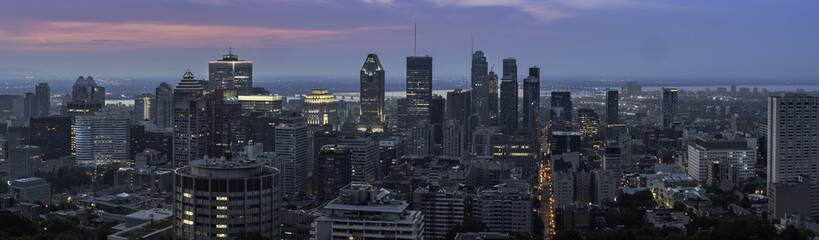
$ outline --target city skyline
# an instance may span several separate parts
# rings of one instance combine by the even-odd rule
[[[742,4],[691,2],[682,3],[617,0],[602,0],[578,2],[517,0],[513,1],[438,0],[422,1],[352,1],[341,3],[318,1],[250,1],[230,2],[211,0],[133,3],[89,2],[73,3],[68,11],[61,9],[64,4],[45,2],[28,3],[18,2],[0,12],[8,20],[19,24],[0,26],[0,53],[16,57],[0,59],[0,79],[21,79],[27,76],[42,77],[64,77],[82,75],[121,77],[169,77],[187,68],[203,77],[207,69],[201,59],[216,60],[233,46],[234,53],[257,63],[260,67],[254,74],[260,77],[293,76],[355,76],[354,68],[367,53],[377,53],[388,71],[387,79],[399,78],[404,72],[403,57],[414,55],[412,24],[418,23],[418,54],[436,57],[436,76],[469,76],[471,50],[484,50],[490,65],[500,66],[501,59],[511,56],[521,59],[520,66],[538,65],[544,68],[544,76],[604,76],[678,78],[745,78],[812,79],[819,71],[811,66],[818,49],[810,47],[819,35],[813,28],[805,28],[805,24],[816,21],[815,3],[806,1],[776,2],[749,1]],[[206,18],[192,17],[219,11],[218,17]]]

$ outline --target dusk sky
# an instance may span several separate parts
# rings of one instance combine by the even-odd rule
[[[175,82],[187,68],[199,78],[206,77],[207,61],[217,59],[231,47],[240,58],[254,61],[254,78],[293,76],[327,76],[356,77],[368,52],[378,53],[390,79],[405,75],[405,57],[413,54],[413,22],[418,24],[418,54],[433,56],[435,77],[468,76],[470,69],[470,36],[474,35],[474,50],[483,50],[499,72],[502,58],[515,56],[521,69],[538,64],[546,76],[568,76],[615,77],[816,79],[819,74],[819,1],[729,0],[645,1],[633,0],[189,0],[44,0],[40,1],[3,1],[0,10],[0,79],[21,78],[25,76],[75,78],[80,75],[116,77],[153,77]]]

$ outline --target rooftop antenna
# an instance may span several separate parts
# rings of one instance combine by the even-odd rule
[[[471,47],[470,51],[471,50],[470,54],[474,53],[474,34],[471,34],[471,39],[470,37],[471,43]]]
[[[414,23],[414,56],[417,56],[417,23]]]
[[[494,66],[494,64],[493,64],[490,69],[490,72],[493,72]]]
[[[229,46],[229,55],[232,55],[232,47]]]

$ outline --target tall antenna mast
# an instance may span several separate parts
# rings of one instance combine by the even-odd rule
[[[474,34],[471,34],[471,39],[470,37],[471,43],[471,45],[470,54],[474,53]]]
[[[417,56],[417,23],[414,23],[414,56]]]
[[[229,46],[229,55],[232,55],[232,47]]]

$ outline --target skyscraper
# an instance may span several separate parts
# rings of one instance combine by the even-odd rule
[[[266,239],[279,239],[281,194],[280,190],[279,171],[274,168],[266,166],[260,162],[250,161],[227,161],[216,159],[204,159],[191,162],[190,166],[175,169],[174,186],[174,213],[173,217],[174,235],[189,239],[234,239],[246,232],[258,233]]]
[[[464,126],[457,120],[447,120],[445,125],[443,127],[443,142],[442,140],[443,154],[444,156],[456,158],[466,156],[466,132]]]
[[[338,140],[338,144],[348,146],[350,153],[350,164],[351,168],[347,171],[351,171],[351,180],[355,182],[364,183],[373,183],[376,179],[376,170],[379,159],[379,152],[378,145],[368,138],[343,137]]]
[[[67,115],[73,116],[80,115],[87,115],[96,113],[101,111],[105,103],[105,88],[97,85],[93,78],[90,76],[84,79],[81,75],[75,82],[72,88],[71,100],[67,104]]]
[[[664,128],[668,128],[672,127],[673,123],[675,120],[677,113],[676,109],[677,105],[677,94],[678,90],[674,88],[663,88],[662,91],[662,125]]]
[[[488,87],[488,101],[487,99],[488,107],[489,120],[488,123],[493,123],[497,121],[498,114],[499,98],[498,93],[499,95],[499,80],[498,75],[491,71],[490,70],[488,77],[487,85]]]
[[[573,118],[572,111],[571,92],[551,92],[551,108],[550,113],[551,127],[553,131],[571,131]]]
[[[68,116],[49,116],[47,117],[33,118],[29,120],[29,143],[42,147],[42,160],[50,160],[65,156],[71,155],[71,132],[72,118]]]
[[[593,142],[591,141],[599,140],[600,136],[600,132],[599,117],[597,113],[595,113],[593,109],[589,108],[582,108],[578,110],[578,126],[582,141],[588,143]]]
[[[531,67],[529,70],[529,76],[523,80],[523,117],[522,126],[526,129],[532,131],[537,130],[540,120],[540,68],[536,67]]]
[[[471,91],[464,91],[460,89],[455,90],[447,93],[446,104],[446,120],[458,120],[460,124],[465,126],[468,122],[469,118],[472,114],[471,110],[473,109],[471,106],[472,100]]]
[[[430,110],[432,102],[432,57],[427,56],[423,57],[413,57],[407,57],[407,85],[406,89],[407,93],[407,118],[408,128],[416,124],[420,120],[430,120]]]
[[[606,124],[619,124],[619,91],[614,89],[610,89],[606,91],[606,120],[607,120]]]
[[[480,118],[480,121],[487,122],[489,118],[489,80],[487,59],[482,51],[477,51],[472,54],[471,79],[471,112],[477,113]],[[460,123],[466,123],[462,119]]]
[[[501,81],[501,96],[500,103],[501,125],[507,128],[513,129],[518,127],[518,93],[517,70],[516,59],[512,58],[503,59],[503,77]]]
[[[284,196],[289,197],[295,196],[301,193],[306,193],[308,182],[308,175],[312,168],[311,151],[312,147],[308,138],[307,125],[303,116],[298,112],[284,111],[275,130],[276,140],[276,152],[279,156],[281,160],[280,169],[282,173],[282,192]]]
[[[154,94],[146,93],[135,96],[134,102],[134,111],[133,113],[134,117],[134,121],[143,121],[152,122],[156,120],[156,98]]]
[[[247,94],[251,92],[252,88],[252,68],[253,62],[249,61],[239,60],[238,55],[233,55],[231,51],[228,55],[223,55],[222,60],[213,61],[209,61],[209,77],[208,90],[223,89],[236,89],[241,94]]]
[[[74,117],[74,141],[76,162],[78,165],[95,166],[100,166],[114,164],[125,164],[129,159],[130,144],[129,125],[131,120],[130,116],[124,115],[102,114],[95,115],[82,115]]]
[[[173,111],[174,107],[173,100],[174,100],[173,91],[169,83],[163,82],[156,88],[155,94],[156,100],[155,110],[156,108],[156,119],[155,123],[160,129],[164,129],[169,127],[173,127]]]
[[[307,94],[303,104],[303,111],[309,126],[318,127],[323,126],[328,124],[331,125],[333,130],[338,129],[339,122],[338,119],[336,102],[333,94],[328,92],[326,89],[313,89],[310,94]]]
[[[203,97],[203,87],[194,78],[193,74],[188,71],[183,76],[183,78],[174,90],[174,106],[173,123],[174,133],[173,146],[174,150],[173,155],[173,167],[179,167],[186,166],[189,162],[204,158],[207,152],[207,147],[208,143],[207,139],[208,135],[207,103]]]
[[[213,157],[224,157],[229,158],[233,152],[242,151],[243,146],[247,144],[248,134],[241,117],[242,107],[237,98],[237,90],[231,89],[216,89],[210,94],[206,96],[208,116],[208,129],[209,133],[208,138],[209,143],[207,148],[208,156]]]
[[[318,185],[317,189],[319,201],[327,201],[338,197],[339,190],[351,182],[351,163],[350,161],[351,155],[349,147],[345,145],[328,144],[321,147],[317,159],[316,178]]]
[[[384,128],[385,116],[384,108],[385,94],[385,72],[376,54],[372,53],[367,56],[360,73],[360,100],[361,104],[360,111],[360,119],[357,127],[359,131],[383,132]]]
[[[524,177],[531,177],[537,173],[537,164],[539,160],[540,152],[540,145],[538,139],[534,133],[526,131],[522,129],[503,129],[500,134],[492,135],[491,143],[493,160],[504,162],[513,162],[516,168],[520,168]]]
[[[50,115],[50,86],[46,83],[39,83],[35,87],[35,94],[37,99],[38,109],[39,111],[37,115],[39,117],[44,117]]]
[[[819,177],[819,152],[819,141],[815,140],[819,132],[819,98],[802,94],[789,93],[778,96],[772,96],[768,98],[767,147],[767,177],[769,218],[781,218],[787,213],[798,213],[802,216],[811,217],[819,216],[819,187],[815,182]]]

